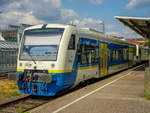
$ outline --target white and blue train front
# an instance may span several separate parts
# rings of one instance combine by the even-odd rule
[[[53,24],[51,25],[40,25],[28,28],[24,32],[22,40],[20,47],[18,60],[17,71],[18,73],[19,71],[19,78],[18,83],[19,89],[22,93],[35,95],[52,96],[56,94],[56,93],[67,89],[73,86],[75,82],[76,78],[76,67],[77,65],[75,60],[75,36],[72,29],[73,26],[59,25]]]

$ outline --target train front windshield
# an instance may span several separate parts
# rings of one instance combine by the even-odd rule
[[[40,29],[28,30],[24,32],[23,40],[22,42],[20,56],[20,60],[29,60],[42,61],[53,61],[57,60],[57,55],[61,38],[63,34],[64,30],[63,28],[47,28],[45,29]]]

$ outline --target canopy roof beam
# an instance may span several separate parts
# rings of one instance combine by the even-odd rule
[[[121,21],[124,25],[128,26],[136,32],[143,36],[143,33],[140,33],[142,32],[137,29],[132,27],[131,25],[124,21],[119,19],[119,21]]]
[[[137,33],[145,38],[149,38],[150,40],[150,18],[145,18],[133,17],[129,17],[115,16],[116,20],[117,19],[125,25],[132,29],[133,30]]]
[[[134,28],[135,26],[137,30],[145,37],[146,37],[145,32],[144,30],[140,29],[138,29],[138,27],[136,23],[134,21],[130,20],[129,20],[132,25],[134,25]]]

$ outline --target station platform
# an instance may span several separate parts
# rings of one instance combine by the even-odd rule
[[[64,95],[58,98],[54,99],[48,103],[37,108],[31,111],[31,113],[150,113],[150,100],[141,97],[141,96],[144,92],[144,80],[145,66],[141,66],[143,67],[139,67],[136,69],[131,69],[120,73],[92,84],[80,89],[70,93]]]

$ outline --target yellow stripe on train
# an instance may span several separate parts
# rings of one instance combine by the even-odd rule
[[[69,70],[48,70],[48,73],[65,73],[72,72],[72,69],[67,69]]]
[[[24,69],[16,69],[17,72],[24,72]]]
[[[77,69],[79,70],[83,70],[87,69],[98,68],[98,65],[93,65],[93,66],[81,67]]]
[[[48,70],[48,73],[65,73],[72,72],[72,69],[67,69],[69,70]],[[17,72],[24,72],[24,69],[17,69]]]
[[[48,73],[65,73],[72,72],[72,69],[69,69],[65,70],[48,70]],[[92,66],[82,67],[78,68],[78,70],[83,70],[87,69],[98,68],[98,65],[96,65]],[[24,72],[24,69],[17,69],[17,72]]]
[[[111,66],[109,67],[112,68],[120,66],[127,64],[129,64],[129,62],[121,64],[119,64]]]

